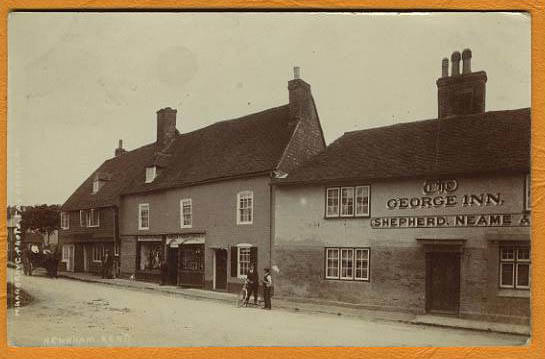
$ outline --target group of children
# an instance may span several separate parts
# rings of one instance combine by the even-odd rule
[[[250,298],[253,294],[254,304],[257,305],[257,301],[259,284],[259,277],[254,265],[252,264],[249,269],[249,271],[247,274],[247,287],[248,289],[244,304],[248,304]],[[263,284],[263,289],[264,305],[263,309],[270,310],[271,308],[271,300],[272,278],[269,267],[264,269],[265,274],[262,282]]]

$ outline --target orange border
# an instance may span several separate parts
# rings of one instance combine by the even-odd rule
[[[366,1],[328,0],[271,0],[265,1],[249,0],[98,0],[5,0],[0,5],[0,64],[0,155],[1,181],[0,205],[1,243],[0,279],[5,283],[6,275],[6,157],[7,75],[7,16],[11,10],[54,9],[82,9],[93,10],[124,9],[160,10],[177,9],[322,9],[412,10],[519,10],[531,13],[532,21],[532,168],[533,175],[532,250],[533,277],[532,281],[532,343],[526,347],[479,347],[445,348],[247,348],[22,348],[8,347],[6,339],[6,292],[0,292],[0,323],[0,353],[3,357],[27,359],[88,358],[104,357],[127,358],[214,358],[326,358],[348,357],[353,358],[490,358],[499,359],[528,358],[545,359],[545,275],[545,239],[543,234],[545,229],[545,121],[544,117],[545,105],[545,47],[545,0],[524,1],[502,0],[470,0],[462,1],[430,0],[370,0]]]

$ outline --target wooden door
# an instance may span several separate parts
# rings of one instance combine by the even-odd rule
[[[168,284],[175,285],[177,285],[178,280],[177,275],[178,277],[178,248],[170,248],[169,246],[167,254],[168,255],[167,260],[168,282]]]
[[[227,250],[223,249],[217,249],[215,252],[215,279],[216,277],[215,285],[215,289],[219,289],[224,290],[227,288]]]
[[[427,273],[426,277],[427,283],[426,290],[427,288],[426,309],[430,312],[457,313],[459,309],[460,291],[460,254],[449,252],[432,252],[427,254],[426,261]]]

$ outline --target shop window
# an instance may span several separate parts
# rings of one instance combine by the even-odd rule
[[[500,247],[500,287],[503,288],[529,289],[531,276],[530,273],[531,268],[530,251],[530,247]]]
[[[155,270],[159,270],[162,261],[163,253],[163,248],[161,242],[139,242],[140,249],[139,250],[139,270],[146,271]]]
[[[180,250],[180,268],[182,271],[195,272],[204,272],[204,245],[183,245]]]
[[[325,253],[325,278],[328,279],[354,280],[365,281],[369,280],[369,248],[326,248]]]
[[[102,245],[97,244],[92,247],[92,261],[95,262],[101,262],[103,256],[104,248]]]
[[[69,230],[69,213],[65,212],[61,212],[60,215],[61,225],[61,229],[67,230],[68,228]]]
[[[146,204],[139,204],[138,225],[139,230],[145,230],[149,229],[149,204],[145,203]]]
[[[190,199],[182,199],[180,202],[180,207],[181,219],[180,217],[181,224],[181,228],[191,228],[192,226],[192,200]]]
[[[253,191],[245,191],[237,194],[237,224],[253,224]]]
[[[339,187],[326,188],[326,218],[347,217],[368,217],[370,214],[370,185],[359,185],[361,186]]]

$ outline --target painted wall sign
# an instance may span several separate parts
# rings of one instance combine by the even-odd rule
[[[478,227],[525,227],[530,226],[530,215],[525,213],[506,213],[504,214],[470,214],[450,215],[428,216],[403,216],[381,217],[373,217],[370,222],[372,228],[382,229],[383,228],[391,229],[396,228],[435,228]]]
[[[453,193],[458,190],[458,181],[455,179],[448,179],[444,180],[426,180],[423,185],[422,190],[424,196],[402,197],[389,198],[386,203],[386,207],[391,210],[404,209],[414,209],[437,208],[454,207],[458,206],[467,207],[480,207],[501,206],[505,203],[500,192],[467,193],[459,195]]]

